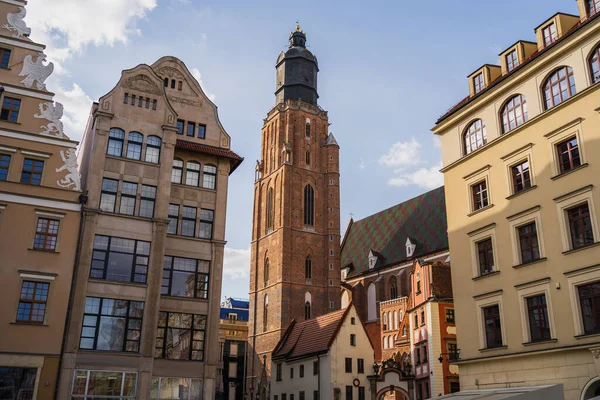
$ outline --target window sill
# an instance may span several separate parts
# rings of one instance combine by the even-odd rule
[[[592,333],[577,335],[573,337],[576,339],[583,339],[595,337],[600,337],[600,332],[596,333]]]
[[[488,352],[496,350],[500,350],[507,349],[507,345],[502,345],[504,346],[500,346],[489,348],[484,348],[478,350],[481,352]]]
[[[193,302],[202,301],[207,302],[208,300],[208,298],[197,298],[180,296],[168,295],[161,294],[161,298],[177,300],[191,301]]]
[[[153,217],[143,217],[134,215],[119,213],[120,212],[101,210],[103,209],[98,208],[97,210],[101,213],[103,214],[110,215],[127,218],[138,220],[142,221],[151,222],[157,219]],[[163,221],[159,219],[158,219],[159,221]]]
[[[181,183],[171,182],[171,185],[174,186],[185,188],[189,188],[205,190],[213,192],[217,192],[216,188],[212,189],[211,188],[207,188],[200,186],[196,186],[183,184]],[[197,171],[200,173],[203,171]]]
[[[547,261],[547,258],[545,257],[524,263],[519,264],[512,267],[512,268],[516,269],[524,267],[542,262]]]
[[[88,280],[90,282],[105,283],[112,284],[127,285],[125,286],[141,287],[146,288],[149,286],[145,283],[129,282],[118,281],[112,280],[95,278],[89,277]]]
[[[501,272],[498,270],[496,271],[494,271],[487,274],[477,276],[477,277],[472,278],[473,282],[474,281],[482,279],[499,274]]]
[[[113,159],[123,161],[131,162],[144,165],[160,167],[160,161],[157,163],[148,162],[140,160],[132,159],[125,157],[121,157],[108,154],[105,154],[105,158]]]
[[[12,325],[21,325],[34,326],[38,326],[47,327],[50,325],[43,323],[28,322],[22,321],[14,321],[9,323]]]
[[[552,177],[551,176],[551,180],[556,180],[579,170],[588,166],[590,164],[586,163],[583,163],[585,164],[581,164],[581,165],[569,170],[561,173]]]
[[[121,351],[103,350],[99,350],[82,348],[78,348],[78,351],[84,353],[101,354],[105,354],[122,355],[139,357],[140,353],[141,352],[131,352]]]
[[[16,125],[21,125],[21,123],[7,120],[1,119],[0,118],[0,122],[4,122]]]
[[[60,254],[60,252],[54,250],[33,248],[28,248],[27,250],[39,252],[50,254]]]
[[[554,343],[558,341],[558,339],[552,338],[553,339],[548,339],[536,341],[533,341],[522,343],[524,346],[529,346],[543,344]]]
[[[180,239],[196,241],[207,242],[212,242],[213,239],[207,239],[194,237],[190,236],[186,236],[171,234],[167,234],[167,237],[170,237]]]
[[[474,211],[468,214],[467,216],[470,217],[476,214],[480,213],[493,207],[494,205],[495,204],[490,204],[480,209]]]
[[[506,196],[506,200],[510,200],[516,197],[531,191],[537,188],[537,185],[534,185],[526,189],[522,190],[507,197]]]
[[[600,242],[597,242],[590,244],[573,249],[563,252],[562,253],[563,255],[567,255],[583,250],[590,248],[595,247],[600,245]]]

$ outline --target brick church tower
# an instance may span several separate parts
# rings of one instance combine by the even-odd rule
[[[254,192],[254,210],[251,251],[249,345],[247,371],[246,393],[265,400],[269,394],[269,385],[271,353],[292,320],[302,321],[340,309],[340,234],[339,147],[333,135],[328,132],[328,114],[317,105],[317,58],[305,47],[306,35],[298,26],[290,35],[289,49],[278,57],[276,65],[277,77],[276,104],[268,113],[263,125],[261,159],[257,162]]]

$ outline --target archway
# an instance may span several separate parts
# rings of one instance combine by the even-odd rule
[[[410,396],[402,389],[392,386],[390,386],[379,391],[376,398],[378,400],[411,400]]]
[[[592,379],[587,383],[582,391],[581,398],[581,400],[586,400],[590,399],[595,398],[600,395],[600,377],[596,377]]]

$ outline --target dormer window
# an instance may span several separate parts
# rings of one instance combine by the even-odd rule
[[[377,262],[378,258],[378,254],[375,252],[372,251],[372,249],[369,253],[369,269],[373,269],[375,266]]]
[[[484,89],[484,83],[483,72],[478,74],[473,78],[474,90],[475,95]]]
[[[556,41],[557,37],[556,25],[554,22],[542,29],[542,35],[544,43],[544,47],[546,47],[550,45]]]
[[[341,274],[341,279],[345,280],[347,277],[348,273],[348,269],[346,268],[344,269],[342,269]]]
[[[515,49],[506,55],[506,61],[507,71],[510,72],[518,66],[518,59],[517,50]]]
[[[587,16],[590,17],[594,15],[599,11],[600,11],[600,0],[586,0],[586,4]]]
[[[406,257],[409,258],[413,256],[416,248],[416,245],[411,242],[410,238],[407,238],[405,246],[406,246]]]

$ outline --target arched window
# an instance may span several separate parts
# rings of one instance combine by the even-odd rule
[[[471,123],[463,135],[463,143],[464,151],[465,155],[469,154],[479,148],[483,146],[487,143],[487,140],[485,124],[481,118]]]
[[[182,183],[183,165],[183,160],[179,159],[180,158],[175,158],[173,162],[171,181],[172,183],[176,183],[180,184]]]
[[[345,309],[348,306],[349,302],[349,295],[347,290],[345,290],[342,292],[341,301],[341,309]]]
[[[107,151],[107,155],[117,156],[118,157],[122,157],[122,153],[125,133],[122,129],[118,128],[111,128],[109,132],[109,137]]]
[[[266,209],[267,218],[266,225],[267,233],[271,232],[273,229],[274,221],[274,201],[273,188],[269,188],[267,192],[267,211]]]
[[[161,146],[162,142],[160,137],[156,136],[149,136],[147,139],[146,155],[145,160],[147,162],[158,164],[160,159],[160,154]]]
[[[509,99],[501,110],[502,129],[503,127],[502,133],[506,133],[528,121],[528,116],[526,100],[525,96],[519,94]]]
[[[312,261],[310,255],[306,257],[305,262],[305,278],[308,279],[312,279]]]
[[[388,336],[388,348],[392,349],[393,348],[394,348],[393,338],[390,334],[390,336]]]
[[[168,87],[169,83],[169,79],[168,78],[164,78],[164,87]]]
[[[176,82],[175,79],[172,79],[171,82],[171,88],[174,89],[175,89]]]
[[[368,287],[367,297],[368,303],[368,321],[372,321],[377,319],[376,300],[376,288],[374,283],[371,283]]]
[[[199,184],[199,180],[200,170],[201,166],[199,162],[193,161],[188,161],[186,165],[186,185],[194,186],[198,186]]]
[[[398,297],[398,294],[396,277],[391,277],[390,280],[390,299],[394,299]]]
[[[216,179],[217,167],[213,165],[209,164],[204,165],[203,174],[203,188],[210,189],[215,189],[216,187]]]
[[[307,167],[310,166],[310,150],[306,150],[306,165]]]
[[[407,326],[405,326],[407,325],[403,326],[402,331],[402,336],[405,337],[407,336]]]
[[[311,309],[312,301],[311,294],[308,292],[306,292],[305,295],[305,320],[307,320],[311,319]]]
[[[594,15],[599,11],[600,11],[600,0],[586,0],[586,6],[587,16],[590,17]]]
[[[129,132],[128,136],[127,147],[126,157],[130,159],[141,160],[142,145],[143,139],[143,135],[138,132]]]
[[[304,225],[314,226],[314,188],[310,185],[306,185],[304,189]]]
[[[566,66],[560,68],[552,73],[546,80],[543,86],[544,105],[546,110],[550,109],[566,100],[576,94],[575,82],[572,68]]]
[[[265,332],[267,331],[268,321],[268,295],[265,295],[264,297],[264,301],[263,320],[263,332]]]
[[[267,257],[264,264],[264,286],[267,286],[269,279],[269,275],[270,265],[269,260]]]
[[[387,314],[385,313],[383,313],[383,318],[382,316],[383,322],[383,329],[384,331],[388,330],[387,323],[388,323]]]
[[[596,83],[600,81],[600,45],[594,49],[589,59],[589,64],[591,76],[592,83]],[[599,4],[600,0],[597,0]]]
[[[393,312],[394,328],[392,329],[397,330],[398,330],[398,312],[396,311]]]
[[[309,118],[307,118],[306,121],[306,137],[310,137],[311,135],[311,123]]]
[[[421,287],[420,274],[418,271],[416,274],[416,285],[417,287],[416,294],[420,294],[421,292]]]

